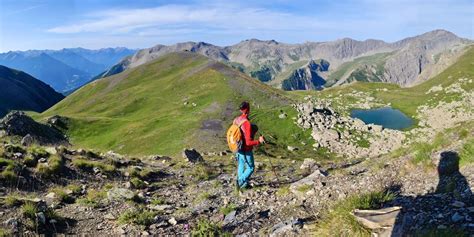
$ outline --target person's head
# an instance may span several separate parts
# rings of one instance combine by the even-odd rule
[[[248,102],[244,101],[245,102],[242,102],[239,108],[242,113],[245,114],[249,114],[250,112],[250,106]]]

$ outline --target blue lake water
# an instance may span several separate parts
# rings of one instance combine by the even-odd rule
[[[407,128],[411,126],[413,122],[411,118],[410,118],[399,110],[388,107],[372,109],[367,110],[359,109],[355,109],[351,111],[351,117],[360,119],[367,124],[373,123],[371,124],[381,125],[385,128],[400,130]]]

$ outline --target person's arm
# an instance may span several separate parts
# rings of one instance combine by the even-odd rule
[[[245,145],[248,146],[255,146],[260,144],[261,143],[257,140],[252,140],[251,135],[251,125],[249,121],[245,121],[242,125],[242,127],[241,127],[244,134],[245,139]]]

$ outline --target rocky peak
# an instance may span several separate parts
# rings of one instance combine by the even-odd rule
[[[327,61],[323,59],[321,59],[315,60],[311,59],[308,64],[307,66],[310,70],[315,71],[323,72],[324,71],[328,71],[330,63]]]

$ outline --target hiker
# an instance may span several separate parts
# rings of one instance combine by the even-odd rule
[[[237,188],[247,188],[249,185],[249,180],[254,171],[254,164],[253,147],[265,142],[264,137],[260,136],[258,140],[252,140],[258,128],[250,123],[249,118],[250,110],[250,106],[248,102],[242,102],[239,108],[242,114],[238,117],[234,119],[233,124],[239,126],[242,132],[242,147],[238,150],[236,154],[236,158],[238,162]]]

